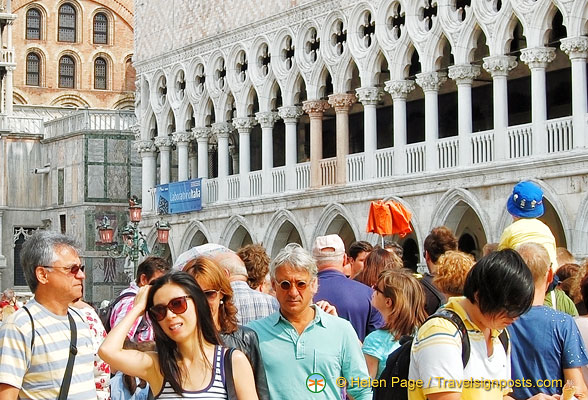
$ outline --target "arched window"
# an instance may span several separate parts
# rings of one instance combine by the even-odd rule
[[[26,70],[26,85],[33,86],[40,86],[40,56],[36,53],[32,52],[27,55]]]
[[[64,88],[75,88],[75,63],[74,59],[70,56],[62,56],[59,62],[59,87]]]
[[[108,44],[108,20],[106,14],[102,13],[98,13],[94,16],[93,33],[93,40],[94,44]]]
[[[97,89],[103,89],[103,90],[107,89],[107,65],[106,61],[102,58],[96,58],[94,65],[94,88]]]
[[[65,42],[75,42],[76,38],[76,11],[74,7],[68,3],[64,3],[59,9],[58,41]]]
[[[39,40],[41,37],[41,15],[40,11],[36,8],[32,8],[27,11],[26,16],[26,39],[33,40]]]

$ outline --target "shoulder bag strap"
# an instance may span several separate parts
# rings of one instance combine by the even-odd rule
[[[35,336],[35,330],[34,321],[30,312],[26,306],[23,306],[24,309],[28,315],[30,319],[31,323],[31,346],[30,344],[31,352],[31,356],[32,354],[33,347]]]
[[[445,319],[451,322],[455,325],[457,329],[460,334],[462,343],[462,362],[464,369],[469,360],[470,354],[470,345],[469,336],[467,330],[463,321],[459,315],[455,311],[445,308],[439,310],[428,318],[429,319],[437,317]]]
[[[229,399],[237,399],[236,391],[234,383],[233,375],[232,362],[232,354],[235,349],[233,348],[229,348],[225,350],[224,359],[225,386],[227,393]]]
[[[75,322],[73,318],[68,311],[68,316],[71,334],[70,347],[69,355],[64,378],[59,393],[58,400],[67,400],[70,385],[72,376],[73,366],[77,352],[77,330]]]

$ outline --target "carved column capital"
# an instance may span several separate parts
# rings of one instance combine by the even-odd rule
[[[525,63],[532,69],[537,68],[546,68],[549,63],[555,59],[555,48],[549,47],[538,47],[534,48],[521,49],[521,54],[520,59]]]
[[[233,118],[232,123],[233,121],[233,125],[240,133],[245,131],[249,131],[257,124],[257,120],[253,117],[242,117],[240,118]]]
[[[579,37],[565,38],[561,39],[561,43],[560,48],[568,55],[570,59],[583,59],[585,60],[588,56],[588,37],[581,36]]]
[[[257,121],[261,126],[263,128],[273,128],[273,127],[275,123],[279,118],[279,116],[277,112],[269,111],[265,111],[267,112],[259,112],[255,114],[255,117]]]
[[[323,100],[308,100],[303,102],[302,108],[309,116],[314,117],[322,117],[323,113],[330,107],[327,101]]]
[[[453,80],[455,80],[457,84],[467,84],[471,85],[473,81],[481,72],[481,68],[476,65],[465,64],[461,65],[457,65],[449,66],[448,73],[448,77]]]
[[[391,80],[386,82],[385,83],[385,90],[390,93],[393,99],[406,99],[409,93],[414,90],[416,86],[414,81],[410,80]]]
[[[416,83],[422,88],[424,92],[433,91],[439,91],[441,86],[447,79],[446,73],[441,72],[427,72],[423,73],[416,74]]]
[[[328,101],[330,105],[334,108],[336,112],[348,112],[349,110],[357,100],[356,95],[354,94],[340,93],[342,94],[333,94],[328,96]]]
[[[234,129],[232,124],[227,122],[220,122],[218,123],[214,123],[212,126],[212,130],[215,135],[216,135],[217,139],[228,139],[230,135],[230,134]]]
[[[134,145],[137,152],[142,155],[144,154],[148,155],[156,152],[157,150],[156,146],[152,140],[139,140],[134,142]]]
[[[375,87],[361,87],[356,90],[356,95],[359,101],[364,105],[377,105],[381,100],[383,92],[381,88]]]
[[[156,137],[154,142],[157,147],[161,150],[169,150],[173,143],[171,139],[167,136],[159,136],[157,137]]]
[[[297,121],[303,113],[302,107],[298,106],[284,106],[278,108],[279,116],[283,119],[285,123],[296,123]]]
[[[173,135],[173,142],[176,143],[188,143],[192,139],[192,135],[188,132],[175,132]]]
[[[518,64],[515,56],[497,55],[497,56],[484,57],[483,68],[490,73],[492,77],[499,76],[508,76],[509,71],[515,68]]]
[[[194,127],[196,128],[192,128],[192,134],[194,138],[196,138],[197,142],[207,142],[211,134],[211,128],[207,127]]]

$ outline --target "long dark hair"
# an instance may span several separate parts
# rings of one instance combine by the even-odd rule
[[[195,306],[197,319],[195,334],[199,337],[199,348],[202,358],[208,361],[210,367],[212,364],[207,359],[204,350],[203,342],[205,341],[214,345],[220,344],[220,342],[205,295],[193,277],[185,272],[173,271],[162,276],[153,281],[148,296],[146,309],[148,310],[154,305],[153,300],[155,293],[162,287],[167,284],[174,284],[183,288],[192,299]],[[177,343],[171,339],[166,335],[158,322],[153,322],[153,327],[155,338],[156,350],[158,354],[160,371],[163,376],[165,381],[169,382],[175,392],[179,394],[183,392],[181,385],[182,378],[185,377],[185,372],[180,369],[178,363],[181,359],[181,355],[178,349]]]

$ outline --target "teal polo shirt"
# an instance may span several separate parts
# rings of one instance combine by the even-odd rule
[[[355,400],[372,399],[372,391],[369,383],[369,376],[366,364],[357,335],[349,322],[341,318],[329,315],[314,305],[315,317],[300,335],[288,320],[283,317],[279,311],[265,318],[253,321],[247,325],[257,332],[271,398],[283,400],[288,399],[341,399],[341,376],[349,383],[354,382],[347,387],[347,391]],[[317,374],[321,374],[324,379],[324,384]]]

